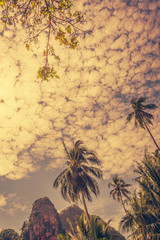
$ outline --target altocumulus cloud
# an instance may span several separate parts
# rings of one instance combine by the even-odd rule
[[[27,208],[28,210],[28,203],[27,201],[23,201],[23,203],[19,196],[18,197],[16,193],[11,193],[7,194],[3,194],[5,195],[1,194],[0,197],[0,209],[3,213],[4,212],[9,215],[14,216],[18,211],[22,212],[26,211]]]
[[[2,194],[0,194],[0,207],[4,207],[5,206],[7,202],[5,196]]]
[[[132,97],[143,95],[147,97],[149,102],[153,102],[158,105],[157,98],[160,92],[159,53],[159,19],[160,1],[146,1],[135,4],[135,1],[130,1],[130,5],[121,0],[87,1],[83,0],[75,3],[85,12],[86,22],[83,27],[86,32],[80,41],[80,47],[74,51],[64,48],[55,42],[55,47],[62,60],[55,65],[61,78],[42,83],[36,78],[36,70],[43,61],[41,48],[29,52],[25,50],[23,44],[24,31],[14,30],[11,26],[8,31],[0,36],[0,56],[2,60],[1,69],[0,109],[1,113],[0,142],[1,146],[0,161],[0,175],[12,179],[20,179],[39,169],[42,161],[46,160],[46,169],[62,167],[64,163],[64,154],[61,140],[62,136],[69,147],[74,140],[81,139],[90,148],[96,150],[100,159],[107,178],[112,174],[119,173],[124,174],[131,169],[136,155],[136,161],[142,154],[144,145],[153,149],[153,144],[144,130],[136,131],[132,122],[129,126],[126,122],[126,116],[130,109],[128,105]],[[158,141],[160,128],[158,124],[159,110],[154,111],[155,118],[152,130]],[[44,36],[42,36],[40,46],[44,44]]]

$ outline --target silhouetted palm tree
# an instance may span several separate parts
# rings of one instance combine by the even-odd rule
[[[133,112],[129,113],[126,120],[130,122],[133,117],[135,118],[135,125],[137,128],[139,124],[141,128],[147,129],[154,143],[159,151],[160,151],[160,149],[153,136],[150,131],[149,126],[150,125],[152,125],[152,119],[155,117],[151,114],[144,111],[147,109],[154,109],[158,107],[154,104],[149,104],[145,105],[143,104],[146,100],[146,98],[145,97],[141,97],[137,99],[133,98],[131,99],[132,109],[133,107]]]
[[[125,206],[125,201],[126,200],[130,200],[130,197],[129,196],[131,193],[127,188],[131,186],[131,184],[126,184],[124,180],[121,178],[120,178],[116,175],[112,178],[113,182],[108,184],[109,189],[110,187],[114,188],[110,191],[110,194],[113,198],[115,201],[117,198],[118,202],[121,202],[125,212],[128,217],[128,211]],[[135,237],[134,230],[134,229],[131,225],[132,232],[134,239],[136,239]],[[124,201],[123,198],[124,196],[125,198],[125,199]]]
[[[110,187],[114,188],[110,191],[110,194],[113,198],[115,201],[117,198],[118,202],[121,202],[123,207],[126,213],[127,210],[126,210],[123,198],[124,197],[129,200],[130,199],[128,195],[130,194],[130,192],[127,188],[131,186],[131,184],[126,184],[124,180],[121,178],[120,178],[116,175],[112,178],[113,182],[108,184],[109,189]]]
[[[155,235],[155,231],[160,223],[158,217],[151,208],[148,208],[145,197],[143,193],[144,192],[139,192],[138,194],[135,192],[132,199],[131,198],[130,207],[131,207],[130,211],[127,212],[126,216],[123,217],[120,223],[120,226],[123,231],[127,232],[132,231],[132,233],[134,228],[134,234],[137,238],[138,239],[145,240],[149,240],[154,239],[153,236]]]
[[[67,156],[67,161],[66,163],[68,167],[61,173],[59,175],[54,182],[53,186],[56,188],[61,186],[61,193],[64,199],[68,201],[78,202],[76,201],[80,200],[80,195],[81,193],[82,200],[88,221],[90,225],[90,220],[88,211],[86,206],[85,199],[86,198],[90,201],[92,201],[91,193],[94,193],[95,197],[99,195],[99,189],[98,184],[94,178],[95,177],[101,179],[103,175],[101,170],[100,169],[93,166],[94,165],[100,165],[100,161],[99,160],[94,152],[89,150],[85,147],[83,146],[81,141],[77,141],[74,145],[73,150],[72,148],[69,152],[67,149],[63,141],[63,145]],[[88,165],[92,163],[92,166]]]
[[[142,163],[137,162],[137,169],[134,171],[140,175],[136,178],[136,180],[141,188],[145,195],[146,201],[150,202],[152,205],[152,209],[154,205],[155,208],[160,208],[160,169],[159,156],[155,157],[153,154],[152,156],[146,152],[143,160]]]
[[[144,160],[140,163],[137,162],[137,167],[135,171],[140,175],[136,179],[140,187],[138,193],[134,192],[134,194],[129,203],[129,211],[127,211],[126,216],[122,218],[121,225],[122,229],[126,231],[131,231],[134,227],[134,232],[138,239],[151,240],[155,240],[159,239],[160,233],[160,167],[159,156],[155,156],[155,154],[151,155],[146,152],[144,158]]]

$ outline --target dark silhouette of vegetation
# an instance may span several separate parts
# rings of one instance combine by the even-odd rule
[[[111,220],[108,221],[108,223],[104,223],[99,217],[95,216],[91,216],[90,219],[90,225],[88,222],[85,214],[82,214],[78,221],[76,223],[76,230],[73,228],[71,222],[68,220],[72,230],[73,231],[65,234],[61,234],[58,236],[58,240],[99,240],[110,240],[114,238],[113,234],[112,236],[109,229],[109,224]]]
[[[17,233],[12,229],[5,229],[1,231],[0,234],[0,240],[19,240],[19,236],[18,233]]]
[[[137,238],[135,239],[144,240],[155,240],[159,239],[160,233],[160,167],[159,158],[157,158],[152,154],[145,153],[144,159],[141,163],[137,162],[137,167],[135,171],[140,175],[135,179],[139,185],[139,190],[135,191],[129,203],[129,210],[127,210],[126,215],[121,219],[120,226],[123,231],[128,232],[134,229],[134,233]]]
[[[135,126],[138,127],[138,125],[142,128],[146,129],[149,133],[153,141],[156,146],[156,147],[160,152],[160,149],[153,136],[149,128],[149,125],[152,125],[152,121],[154,117],[152,114],[146,112],[145,110],[150,109],[154,109],[158,107],[154,104],[149,104],[145,105],[143,104],[146,100],[146,98],[145,97],[141,97],[137,99],[133,98],[131,99],[131,103],[133,110],[134,111],[127,115],[127,121],[129,121],[129,123],[134,116],[135,120]]]
[[[127,189],[127,188],[131,186],[131,184],[127,184],[123,179],[124,178],[119,178],[118,175],[116,175],[111,179],[113,180],[111,184],[110,182],[108,185],[109,189],[110,187],[114,188],[110,191],[110,194],[113,198],[114,200],[118,200],[118,202],[121,202],[125,212],[127,214],[128,212],[125,206],[126,201],[129,201],[130,199],[129,195],[132,193]],[[134,238],[135,239],[136,239],[134,234],[134,230],[132,227],[132,231]],[[123,199],[124,198],[126,199]]]
[[[85,198],[90,201],[92,201],[91,192],[96,196],[100,195],[99,194],[99,189],[98,184],[94,178],[95,177],[101,179],[102,179],[102,171],[98,168],[97,168],[92,165],[100,165],[100,161],[99,160],[94,152],[89,150],[85,147],[81,141],[77,141],[74,145],[74,146],[69,152],[67,149],[64,143],[63,141],[63,143],[66,154],[67,159],[66,163],[68,167],[61,173],[59,175],[54,182],[53,186],[56,188],[59,187],[61,188],[61,193],[64,199],[68,201],[78,202],[76,201],[80,200],[80,193],[84,207],[89,224],[90,224],[90,219],[89,215],[85,201]]]
[[[29,226],[29,221],[24,221],[24,222],[21,229],[21,236],[20,234],[21,238],[19,239],[24,240],[29,240],[30,239],[29,234],[29,228],[28,230]]]
[[[126,213],[125,200],[125,199],[129,200],[130,198],[129,199],[129,194],[131,194],[131,193],[127,188],[131,186],[131,184],[127,184],[123,179],[118,177],[118,175],[116,175],[112,178],[113,182],[108,184],[109,189],[110,187],[114,188],[110,191],[110,194],[113,198],[115,201],[117,198],[118,202],[121,202],[123,207]],[[124,201],[123,198],[123,197],[125,197]]]
[[[4,26],[4,30],[9,25],[14,25],[21,24],[22,28],[26,30],[26,36],[25,45],[27,50],[30,50],[32,43],[38,44],[40,35],[46,35],[46,45],[42,51],[44,58],[44,66],[40,67],[38,71],[38,78],[48,81],[49,79],[54,77],[59,78],[56,71],[53,66],[49,62],[49,56],[53,56],[55,59],[60,60],[59,56],[56,55],[54,47],[54,40],[58,41],[62,44],[69,47],[69,48],[74,49],[78,46],[78,36],[82,30],[80,30],[79,26],[84,20],[83,14],[79,11],[73,11],[72,0],[38,0],[40,1],[32,0],[1,0],[0,3],[2,10],[1,22]]]

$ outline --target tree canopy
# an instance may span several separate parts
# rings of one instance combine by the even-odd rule
[[[5,229],[1,231],[0,234],[0,240],[18,240],[19,238],[18,232],[17,234],[13,229]]]
[[[59,78],[56,71],[53,66],[54,65],[49,63],[49,56],[53,56],[54,58],[58,60],[60,59],[58,55],[56,55],[54,47],[54,40],[59,42],[64,45],[70,47],[68,48],[75,49],[78,45],[78,36],[80,32],[79,24],[83,22],[84,20],[83,14],[79,11],[74,11],[73,8],[72,0],[8,0],[0,0],[0,5],[2,9],[2,13],[1,22],[5,30],[8,25],[15,25],[19,24],[25,29],[26,33],[25,45],[27,50],[30,50],[32,43],[38,44],[40,35],[45,34],[46,36],[46,45],[42,51],[44,58],[44,65],[38,69],[38,78],[48,81],[49,79],[54,77]]]

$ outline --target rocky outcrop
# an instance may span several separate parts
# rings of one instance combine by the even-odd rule
[[[75,230],[76,226],[76,222],[81,215],[82,215],[83,211],[83,210],[76,205],[75,204],[71,206],[70,206],[59,213],[61,222],[63,227],[64,227],[66,231],[70,231],[71,230],[70,227],[69,223],[67,222],[67,218],[69,219],[72,224],[72,225]]]
[[[61,221],[60,220],[59,215],[53,204],[47,197],[45,197],[39,199],[34,202],[31,214],[29,220],[29,234],[30,240],[48,240],[46,239],[53,240],[57,240],[57,234],[62,231]]]
[[[27,236],[22,239],[29,240],[57,240],[57,236],[59,233],[63,233],[66,231],[71,231],[71,228],[67,221],[67,217],[69,219],[74,229],[76,230],[76,222],[80,216],[81,216],[84,211],[76,205],[75,204],[65,209],[59,213],[58,213],[53,204],[47,197],[46,197],[38,199],[34,202],[32,210],[28,222],[24,222],[22,229],[22,236]],[[109,226],[109,229],[111,236],[114,236],[114,240],[125,240],[125,238],[117,231],[113,228]],[[106,222],[101,219],[104,223]]]

